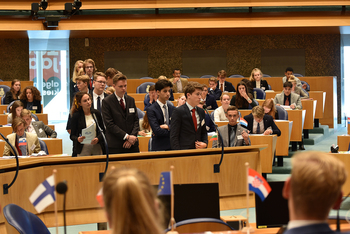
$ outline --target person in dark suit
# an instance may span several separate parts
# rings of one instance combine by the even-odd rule
[[[171,121],[170,121],[173,111],[175,108],[174,106],[167,102],[170,96],[170,90],[172,87],[172,82],[165,80],[161,80],[155,83],[155,88],[156,94],[159,98],[147,109],[148,121],[152,130],[151,150],[154,151],[171,150],[170,139],[170,131]]]
[[[134,98],[130,96],[126,95],[127,83],[127,78],[125,75],[115,76],[113,79],[113,85],[115,89],[115,95],[110,95],[103,100],[102,110],[102,114],[103,118],[106,128],[106,137],[108,145],[109,153],[113,154],[122,153],[132,153],[139,152],[139,145],[137,137],[137,133],[139,132],[139,120],[136,107]]]
[[[217,87],[217,83],[218,81],[215,77],[211,77],[210,79],[209,77],[209,87],[210,87],[208,92],[214,96],[216,100],[220,100],[221,94],[222,96],[222,91]]]
[[[203,90],[201,96],[201,100],[205,102],[206,105],[208,110],[214,110],[218,108],[218,106],[216,100],[214,96],[208,93],[208,89],[207,85],[204,84],[203,86]]]
[[[263,74],[260,69],[256,68],[254,68],[251,73],[249,80],[250,82],[250,86],[252,89],[255,88],[260,88],[264,90],[269,90],[269,88],[268,84],[266,80],[263,80]]]
[[[251,144],[248,133],[245,128],[240,125],[237,121],[238,121],[239,117],[238,109],[234,106],[229,106],[226,113],[226,116],[229,121],[228,125],[226,125],[219,127],[220,132],[222,135],[224,147],[229,147],[242,146],[251,145]],[[222,147],[222,144],[220,139],[218,136],[218,140],[213,141],[212,149],[213,148],[218,148]]]
[[[347,173],[344,164],[334,156],[324,152],[310,151],[293,155],[291,176],[285,182],[282,194],[285,199],[288,199],[289,215],[290,218],[287,229],[283,234],[301,234],[322,233],[326,234],[341,233],[336,231],[331,230],[327,222],[329,213],[331,209],[339,209],[342,199],[342,188],[347,178]]]
[[[46,138],[49,136],[52,138],[56,138],[57,136],[57,132],[53,130],[42,122],[43,121],[32,121],[32,117],[31,114],[32,114],[29,110],[25,109],[24,108],[21,112],[21,117],[26,123],[25,129],[27,133],[28,132],[36,134],[38,137],[39,138]]]
[[[19,100],[19,97],[21,93],[21,85],[20,80],[16,79],[14,79],[11,83],[11,87],[10,91],[6,92],[5,97],[4,104],[9,104],[14,101]]]
[[[71,123],[71,131],[70,138],[73,142],[73,150],[74,154],[71,156],[78,156],[101,155],[104,151],[105,147],[104,141],[101,133],[96,123],[97,120],[99,126],[104,130],[104,125],[102,120],[101,113],[97,110],[91,108],[92,99],[90,94],[83,92],[78,92],[75,97],[71,110],[71,116],[72,114]],[[93,125],[95,130],[92,141],[84,144],[83,142],[86,136],[82,136],[82,130]]]
[[[264,107],[260,106],[256,106],[252,109],[252,113],[244,117],[248,124],[247,129],[251,132],[249,133],[258,134],[262,134],[266,135],[277,134],[277,136],[281,136],[281,132],[270,115],[265,115]]]
[[[149,90],[148,94],[145,95],[144,102],[144,111],[146,111],[151,105],[157,101],[157,93],[155,89],[155,85],[151,85],[149,88]]]
[[[197,149],[206,148],[208,143],[207,132],[205,122],[205,113],[203,109],[197,107],[201,99],[202,85],[197,82],[189,82],[184,91],[187,100],[185,104],[181,106],[176,108],[173,112],[171,119],[170,137],[171,149],[175,150],[188,149]]]
[[[42,113],[41,100],[42,98],[40,92],[36,87],[32,86],[27,86],[23,91],[20,96],[20,100],[23,104],[24,108],[35,112],[36,113]]]
[[[236,92],[235,88],[234,87],[231,82],[226,81],[227,74],[226,73],[224,70],[220,70],[218,73],[218,78],[217,87],[223,92]]]
[[[211,120],[210,115],[206,113],[205,114],[205,121],[207,132],[214,132],[216,131],[215,126],[213,121],[215,120]],[[204,104],[206,104],[202,101],[200,101],[200,103],[196,106],[203,109],[204,109]]]
[[[94,75],[94,82],[93,80],[94,89],[91,93],[92,99],[92,108],[97,110],[101,112],[102,108],[102,103],[103,99],[107,97],[109,95],[104,92],[104,90],[106,85],[107,79],[106,81],[106,76],[104,73],[100,72],[96,72]]]

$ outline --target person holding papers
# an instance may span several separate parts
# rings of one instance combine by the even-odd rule
[[[35,134],[29,133],[24,131],[26,123],[25,122],[22,118],[18,117],[17,117],[13,120],[12,125],[13,133],[7,136],[8,139],[15,149],[18,155],[18,156],[22,156],[31,155],[34,153],[39,153],[41,149],[40,146],[38,138]],[[15,154],[10,146],[6,142],[4,149],[3,156],[14,156]]]
[[[275,123],[272,116],[268,115],[265,115],[265,112],[263,107],[261,106],[257,106],[252,109],[252,113],[244,117],[248,124],[247,129],[251,132],[249,133],[258,134],[269,135],[273,134],[277,134],[277,136],[281,136],[281,132]]]
[[[292,93],[292,89],[293,85],[291,82],[288,81],[283,84],[283,89],[282,93],[276,95],[274,99],[274,103],[279,106],[281,106],[293,109],[302,109],[302,106],[300,96],[294,93]]]
[[[72,118],[71,119],[71,131],[70,138],[73,142],[73,156],[78,156],[101,155],[104,150],[104,144],[102,136],[95,121],[97,120],[100,127],[104,130],[104,125],[102,119],[101,113],[97,110],[91,108],[91,95],[85,92],[78,92],[75,97],[73,103],[71,111]]]

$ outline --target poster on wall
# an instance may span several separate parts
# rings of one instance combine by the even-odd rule
[[[42,95],[43,100],[42,101],[42,105],[43,103],[45,108],[56,95],[58,95],[61,90],[61,64],[60,59],[61,55],[61,51],[30,51],[29,55],[30,67],[30,80],[34,82],[34,86],[38,87],[37,81],[37,77],[41,77],[41,71],[42,73],[42,90],[39,89]]]

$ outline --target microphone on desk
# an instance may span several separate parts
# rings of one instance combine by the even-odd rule
[[[62,181],[64,182],[60,182],[56,185],[56,189],[57,193],[62,194],[64,195],[63,206],[63,210],[64,226],[64,233],[66,234],[66,208],[65,210],[66,206],[66,193],[68,189],[67,185],[67,181]]]
[[[103,138],[105,144],[106,156],[106,162],[105,171],[103,173],[99,173],[99,181],[102,182],[104,175],[107,173],[109,161],[109,157],[108,144],[104,133],[101,127],[99,126],[95,113],[92,113],[93,118],[99,130],[100,131]]]
[[[0,134],[5,141],[12,149],[15,155],[16,163],[16,172],[14,177],[12,181],[9,185],[7,184],[3,184],[3,194],[8,194],[8,189],[13,185],[17,178],[19,171],[19,163],[18,156],[17,152],[14,147],[9,141],[8,138],[6,138],[0,131]]]
[[[223,160],[224,154],[224,147],[222,135],[216,123],[215,122],[210,116],[207,110],[207,107],[204,103],[203,108],[206,114],[208,114],[210,119],[213,123],[217,132],[218,132],[218,137],[220,138],[222,151],[221,152],[221,156],[219,164],[214,164],[214,173],[219,173],[220,171],[220,167]]]

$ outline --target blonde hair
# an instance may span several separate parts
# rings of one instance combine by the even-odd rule
[[[27,109],[23,109],[21,112],[20,117],[22,118],[26,116],[30,116],[30,118],[32,113],[28,110]]]
[[[264,112],[264,108],[261,106],[256,106],[252,108],[252,114],[255,118],[256,117],[260,119],[263,118],[265,114]]]
[[[79,66],[79,63],[85,64],[84,63],[82,60],[77,60],[74,66],[74,69],[72,79],[73,82],[76,83],[76,77],[80,76],[78,74],[79,71],[77,71],[77,67]]]
[[[265,113],[273,117],[274,120],[275,118],[277,109],[276,111],[276,109],[275,105],[273,101],[273,99],[266,99],[262,105],[262,107],[266,107],[265,106],[271,110],[267,113]]]
[[[295,211],[310,218],[319,219],[327,219],[329,211],[341,194],[341,189],[347,178],[347,173],[345,169],[344,164],[333,156],[323,152],[309,151],[310,152],[301,153],[294,155],[292,159],[292,169],[290,183],[290,187],[292,192],[293,204]]]
[[[167,79],[167,77],[163,75],[162,75],[158,77],[158,81],[161,80]]]
[[[120,168],[112,171],[103,181],[103,196],[105,207],[112,230],[111,234],[164,234],[160,224],[159,212],[156,206],[156,193],[145,174],[136,169],[124,168]]]
[[[115,91],[114,87],[107,87],[105,91],[107,94],[107,91],[111,92],[112,94],[116,92]]]
[[[254,77],[254,73],[259,72],[261,76],[261,81],[263,78],[263,74],[260,69],[256,68],[254,68],[251,73],[249,80],[249,81],[253,82],[251,81],[255,81]]]

